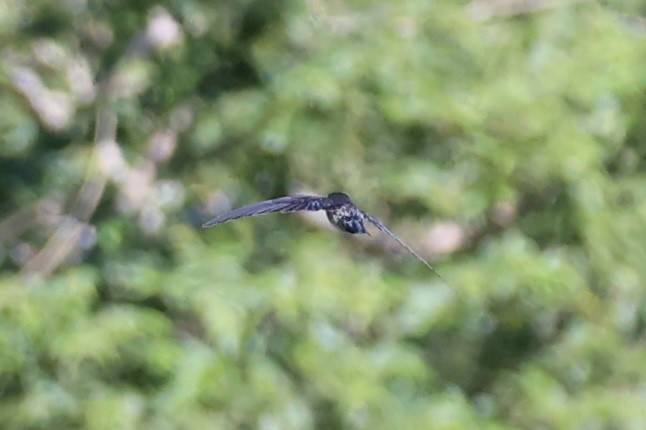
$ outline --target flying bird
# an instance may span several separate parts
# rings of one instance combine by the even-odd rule
[[[273,213],[288,213],[304,211],[315,211],[324,210],[329,221],[336,227],[345,232],[353,234],[371,234],[366,230],[364,222],[366,221],[374,225],[377,229],[391,237],[441,278],[440,274],[423,258],[384,225],[380,220],[358,208],[351,200],[347,194],[340,192],[332,192],[327,197],[306,195],[281,197],[244,206],[222,214],[202,224],[203,228],[211,227],[244,217],[249,217]]]

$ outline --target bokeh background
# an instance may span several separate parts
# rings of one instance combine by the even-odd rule
[[[0,425],[1,429],[646,429],[646,6],[643,1],[404,0],[395,2],[300,0],[263,1],[2,0],[0,7]],[[361,238],[334,232],[319,215],[279,215],[245,220],[208,230],[198,228],[210,215],[254,201],[301,192],[323,194],[344,190],[364,209],[378,216],[437,267],[442,280],[381,235]]]

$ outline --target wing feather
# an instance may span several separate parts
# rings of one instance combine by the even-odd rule
[[[286,213],[302,211],[316,211],[321,210],[327,198],[318,196],[288,196],[264,201],[244,206],[219,215],[212,219],[202,224],[202,227],[206,228],[244,217],[249,217],[272,213]]]
[[[385,233],[394,239],[403,247],[424,264],[439,277],[442,278],[442,277],[430,264],[408,245],[403,241],[396,235],[385,226],[380,220],[373,216],[367,213],[363,212],[363,214],[366,220],[373,224],[376,228]]]

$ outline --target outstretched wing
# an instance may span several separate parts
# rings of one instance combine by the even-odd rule
[[[202,224],[204,228],[213,226],[244,217],[256,216],[266,214],[279,212],[280,213],[285,213],[303,211],[320,211],[328,198],[317,196],[288,196],[265,201],[241,207],[220,215]]]
[[[407,250],[419,260],[423,263],[432,271],[441,278],[443,277],[423,258],[409,246],[404,242],[396,235],[392,232],[378,219],[367,213],[363,212],[365,219],[371,223],[381,231],[385,233],[394,239],[403,247]]]

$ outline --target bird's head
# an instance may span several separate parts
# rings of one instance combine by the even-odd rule
[[[340,192],[333,192],[329,194],[328,194],[327,198],[331,199],[334,203],[340,203],[338,204],[345,203],[351,203],[351,201],[348,195],[344,193]]]

